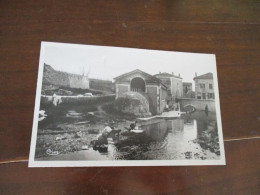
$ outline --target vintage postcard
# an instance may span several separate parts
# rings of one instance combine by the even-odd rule
[[[215,54],[203,54],[141,49],[101,46],[42,42],[41,47],[35,107],[29,163],[29,167],[60,167],[83,166],[168,166],[201,165],[225,165],[225,157],[223,141],[216,63]]]

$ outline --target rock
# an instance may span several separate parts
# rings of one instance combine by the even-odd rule
[[[85,93],[84,96],[91,97],[94,95],[91,93]]]
[[[91,121],[83,121],[79,122],[74,123],[77,125],[87,124]]]
[[[82,137],[82,132],[80,131],[75,133],[75,138],[79,138]]]
[[[88,150],[90,148],[86,145],[84,145],[80,148],[83,150]]]
[[[68,114],[67,112],[66,117],[75,118],[81,118],[82,117],[82,113],[78,113],[75,111],[68,111]]]
[[[56,141],[63,140],[67,138],[64,136],[59,136],[61,137],[56,137]]]
[[[51,155],[58,155],[61,154],[57,151],[52,151],[51,149],[47,149],[46,152],[46,154]]]
[[[99,134],[99,129],[89,129],[88,132],[90,134]]]
[[[199,153],[195,153],[194,156],[195,158],[199,158],[200,154],[199,156]]]
[[[186,160],[187,159],[191,159],[192,157],[192,152],[188,152],[190,151],[184,153],[185,155]]]

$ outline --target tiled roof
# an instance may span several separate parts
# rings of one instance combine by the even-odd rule
[[[156,77],[149,74],[145,72],[138,69],[137,69],[135,70],[134,70],[130,72],[123,74],[114,78],[115,80],[119,79],[123,77],[126,77],[127,76],[135,73],[138,72],[142,74],[146,75],[151,79],[158,83],[162,84],[163,86],[167,88],[162,82],[161,80]]]
[[[192,78],[195,79],[213,79],[213,73],[209,73],[211,72],[205,74]]]

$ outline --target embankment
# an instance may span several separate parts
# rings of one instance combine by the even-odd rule
[[[59,104],[63,105],[62,104],[70,105],[68,104],[82,104],[82,105],[86,104],[90,105],[91,104],[96,104],[115,100],[115,95],[113,94],[110,95],[96,96],[89,97],[85,96],[59,96],[53,97],[55,96],[50,96],[42,95],[41,98],[41,105],[49,105],[54,104],[55,100],[57,102],[57,106]]]

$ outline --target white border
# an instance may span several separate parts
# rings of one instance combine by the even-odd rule
[[[74,48],[80,48],[88,45],[76,44],[59,43],[49,42],[41,42],[41,47],[39,64],[37,85],[33,123],[30,152],[29,159],[28,167],[92,167],[125,166],[172,166],[203,165],[226,165],[223,137],[222,128],[220,106],[219,93],[217,72],[216,63],[216,58],[214,54],[207,54],[210,55],[214,55],[215,61],[215,67],[213,80],[214,80],[215,100],[216,111],[218,130],[220,150],[220,160],[158,160],[107,160],[91,161],[93,160],[85,161],[34,161],[35,154],[37,134],[38,124],[38,120],[40,105],[42,83],[44,62],[45,50],[46,46],[58,46]],[[186,52],[178,52],[181,53],[188,53]],[[102,45],[98,47],[103,47]]]

